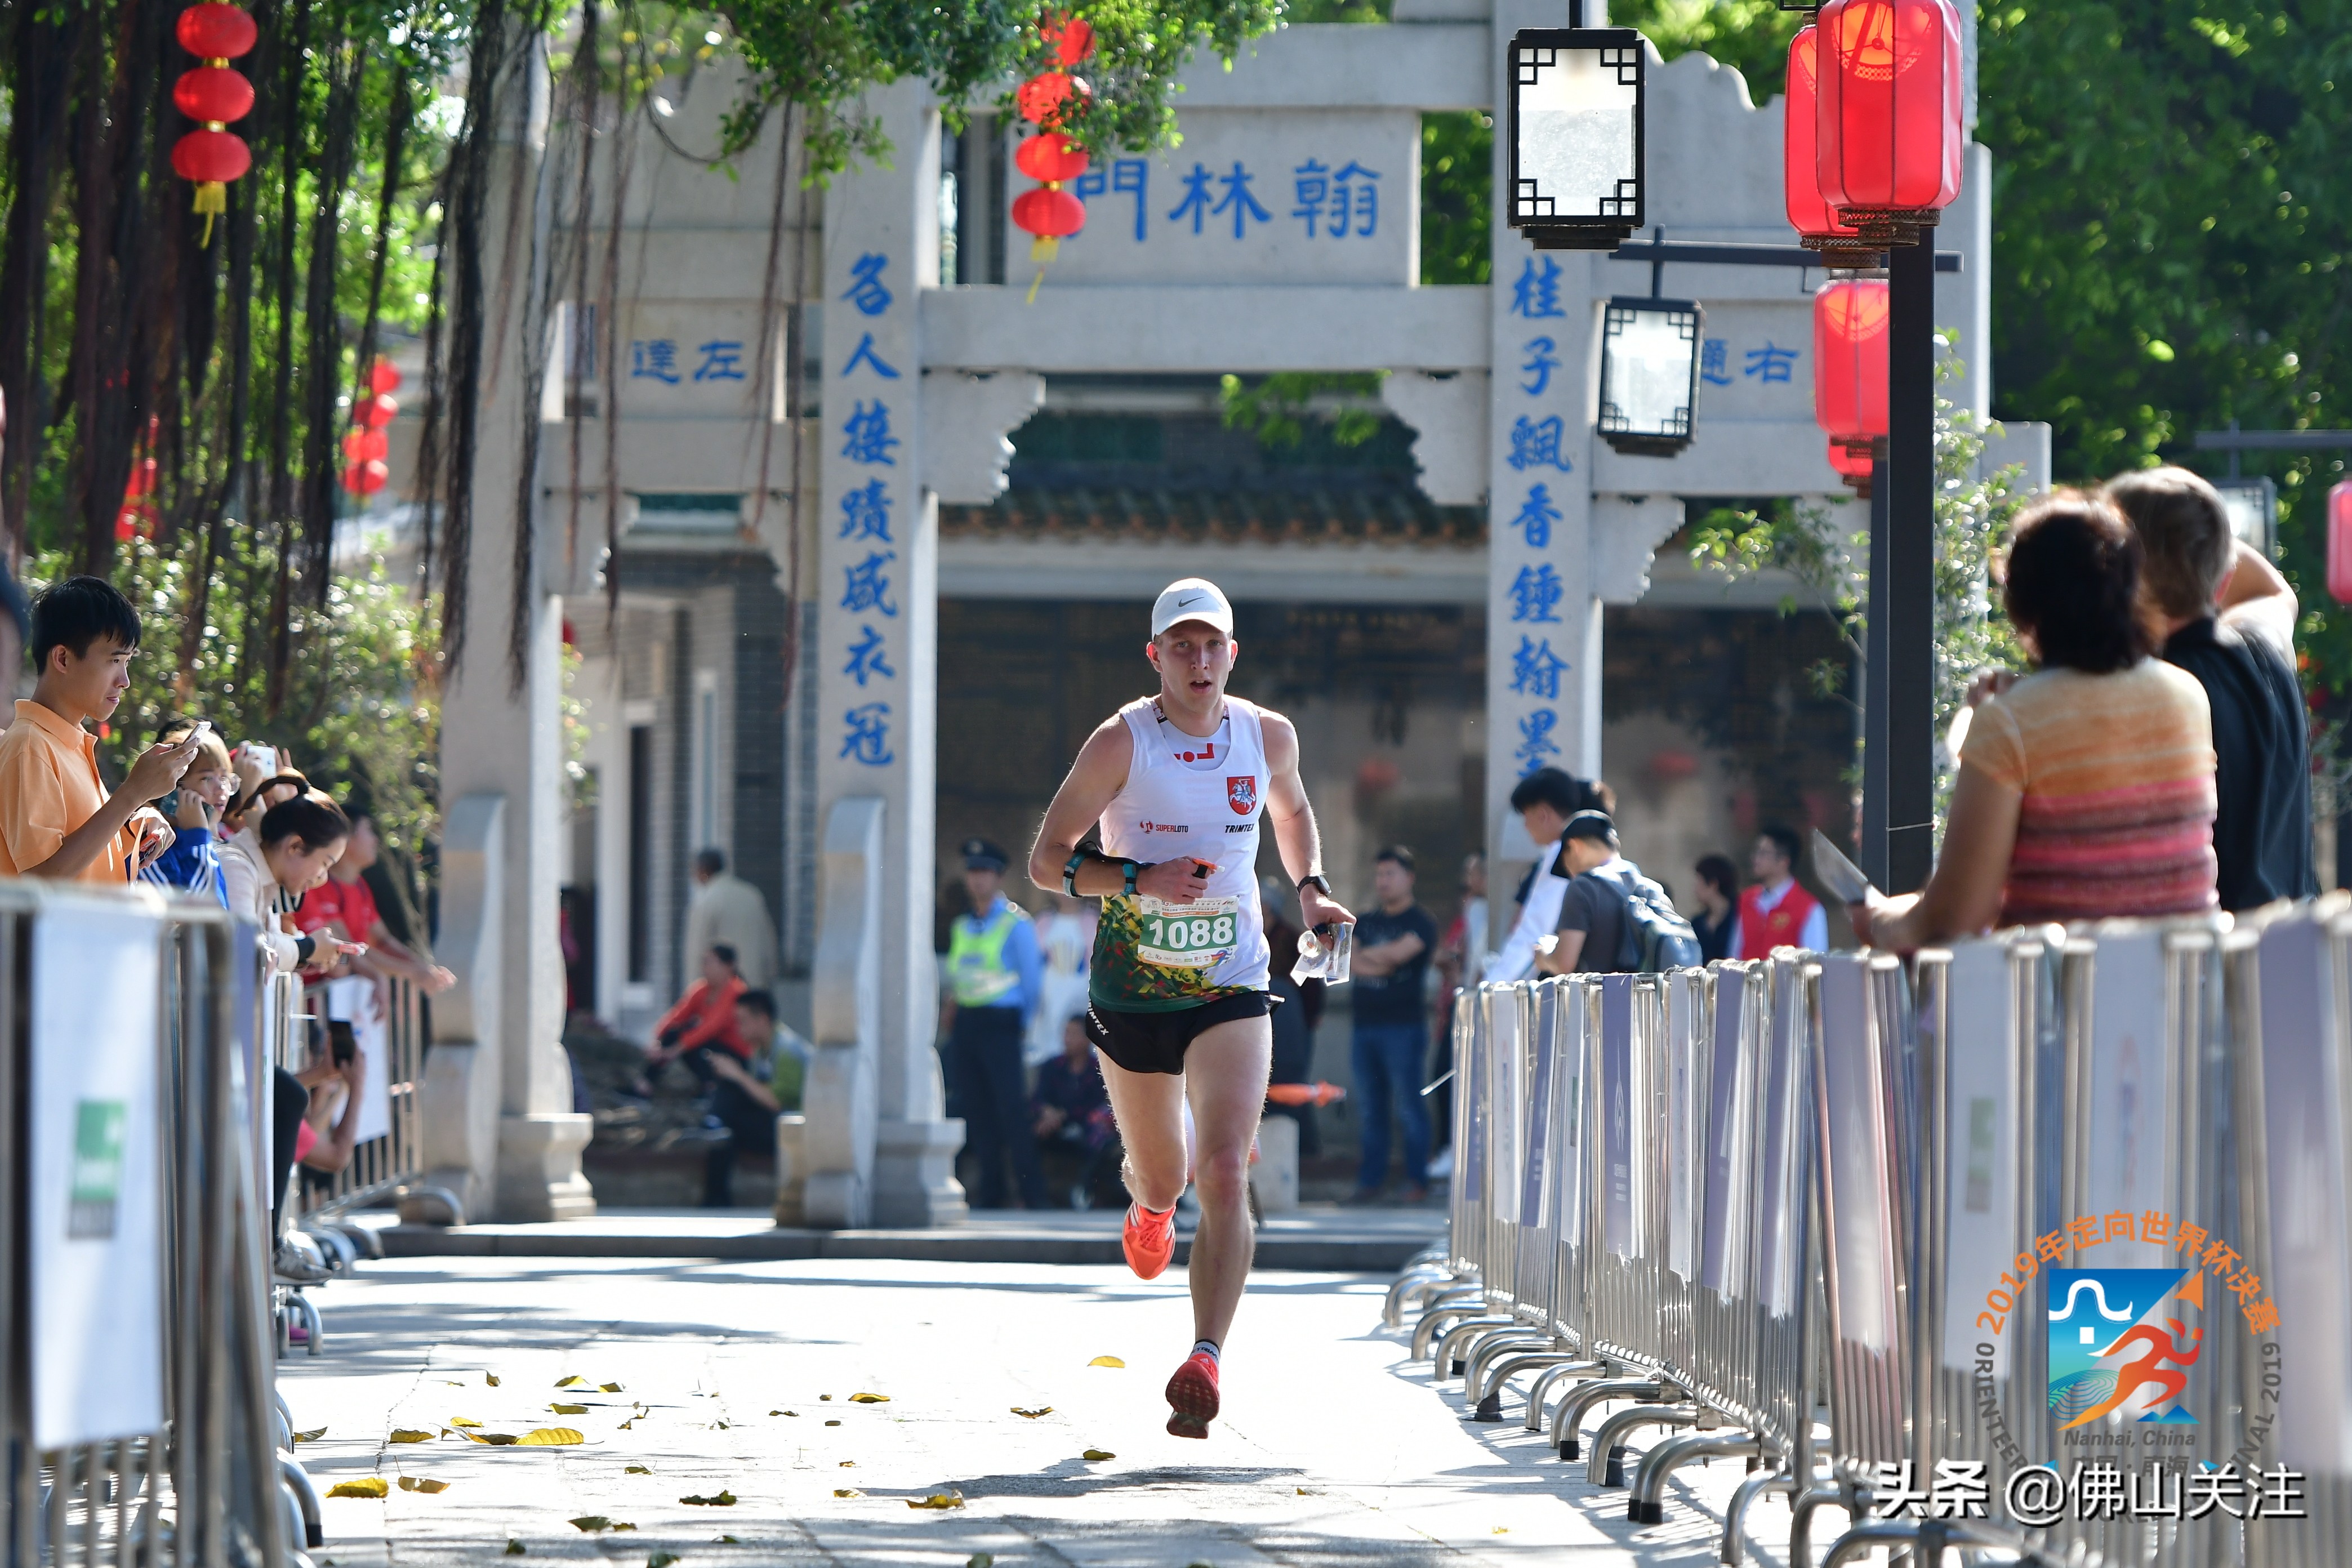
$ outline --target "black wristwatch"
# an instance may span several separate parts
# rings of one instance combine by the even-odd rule
[[[1327,877],[1320,873],[1315,873],[1300,879],[1297,885],[1297,890],[1303,892],[1310,885],[1316,888],[1328,898],[1332,895],[1331,886]]]

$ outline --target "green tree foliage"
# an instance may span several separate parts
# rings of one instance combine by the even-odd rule
[[[1425,113],[1422,121],[1421,282],[1424,284],[1485,284],[1491,279],[1492,163],[1495,135],[1493,116],[1477,110]]]
[[[1639,28],[1668,60],[1695,50],[1739,70],[1747,82],[1752,102],[1761,107],[1784,90],[1788,47],[1799,27],[1809,18],[1803,13],[1781,10],[1774,0],[1620,0],[1609,7],[1610,25]]]

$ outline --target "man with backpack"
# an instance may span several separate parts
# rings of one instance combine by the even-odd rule
[[[1698,963],[1698,943],[1692,929],[1675,909],[1664,889],[1619,852],[1619,838],[1611,818],[1601,811],[1585,810],[1573,815],[1565,825],[1552,874],[1567,879],[1551,952],[1538,953],[1538,966],[1544,973],[1653,973]]]

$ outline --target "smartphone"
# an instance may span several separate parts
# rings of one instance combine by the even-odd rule
[[[328,1023],[332,1059],[337,1067],[349,1065],[355,1058],[356,1047],[352,1026],[348,1020],[330,1019]]]

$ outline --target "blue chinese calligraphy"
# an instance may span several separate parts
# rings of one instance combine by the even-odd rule
[[[1776,347],[1768,340],[1763,348],[1748,352],[1745,357],[1744,375],[1759,378],[1763,384],[1788,383],[1792,379],[1791,373],[1793,363],[1799,356],[1799,351]]]
[[[888,742],[889,704],[871,701],[847,710],[844,715],[845,731],[839,756],[869,766],[885,766],[896,760]]]
[[[1555,340],[1549,336],[1538,336],[1528,341],[1522,350],[1528,357],[1521,367],[1521,372],[1533,379],[1521,383],[1522,390],[1530,395],[1540,397],[1548,388],[1551,373],[1561,363],[1557,355]]]
[[[845,378],[857,369],[862,363],[883,379],[900,379],[900,373],[879,357],[875,349],[873,334],[869,331],[863,334],[858,344],[842,368],[840,374]]]
[[[1552,525],[1559,520],[1561,513],[1552,502],[1545,484],[1538,483],[1531,486],[1525,503],[1509,526],[1523,529],[1527,546],[1540,551],[1550,544]]]
[[[1290,216],[1303,221],[1308,238],[1314,237],[1330,191],[1329,166],[1310,157],[1307,162],[1294,170],[1294,186],[1297,204]]]
[[[841,508],[843,515],[838,537],[846,540],[876,540],[886,543],[894,542],[889,528],[890,501],[881,480],[877,478],[861,488],[848,491],[842,498]]]
[[[1202,163],[1196,163],[1191,174],[1185,176],[1186,196],[1168,216],[1171,221],[1181,222],[1189,215],[1193,234],[1202,234],[1205,219],[1233,214],[1233,237],[1236,241],[1244,237],[1246,221],[1271,222],[1271,215],[1251,194],[1248,187],[1254,177],[1247,173],[1242,162],[1236,159],[1230,174],[1212,177]],[[1225,194],[1211,206],[1207,188],[1213,184],[1223,186]]]
[[[840,603],[842,608],[854,614],[877,612],[887,616],[897,617],[899,609],[890,598],[891,584],[884,568],[896,559],[895,552],[870,552],[863,563],[844,567],[845,591]]]
[[[1511,311],[1524,318],[1564,318],[1566,314],[1560,300],[1561,268],[1552,257],[1528,258],[1513,287]]]
[[[1334,174],[1328,165],[1311,157],[1294,171],[1295,206],[1290,216],[1303,222],[1307,238],[1316,238],[1319,220],[1324,237],[1335,239],[1354,237],[1370,238],[1377,233],[1379,174],[1352,160]]]
[[[1731,385],[1733,379],[1728,373],[1728,345],[1727,340],[1711,338],[1703,340],[1700,370],[1701,379],[1710,385]]]
[[[1511,434],[1511,453],[1507,460],[1514,469],[1523,471],[1530,468],[1549,466],[1563,472],[1572,472],[1572,463],[1562,449],[1565,432],[1562,417],[1556,415],[1537,422],[1522,415],[1516,420]]]
[[[1516,623],[1559,623],[1562,619],[1556,612],[1565,595],[1565,585],[1554,567],[1547,563],[1521,568],[1507,590],[1512,606],[1510,619]]]
[[[680,379],[677,364],[677,343],[670,339],[632,341],[632,379],[646,378],[657,380],[669,384],[677,384]]]
[[[1148,163],[1141,158],[1114,159],[1107,170],[1091,167],[1074,183],[1074,193],[1084,202],[1108,192],[1133,195],[1133,237],[1139,243],[1146,240],[1148,210],[1147,204]]]
[[[890,291],[880,280],[880,274],[888,267],[888,258],[881,254],[866,253],[859,257],[852,268],[852,283],[845,296],[861,313],[869,317],[878,316],[887,310],[894,298]]]
[[[1557,700],[1560,694],[1561,676],[1570,666],[1554,652],[1548,637],[1539,641],[1523,634],[1521,643],[1513,657],[1511,689],[1516,693]]]
[[[866,465],[896,466],[892,453],[899,442],[890,432],[889,414],[887,405],[877,398],[869,408],[862,399],[856,404],[843,428],[846,439],[840,455],[852,461]]]
[[[1559,746],[1549,738],[1558,724],[1558,715],[1553,710],[1538,709],[1520,718],[1518,724],[1521,740],[1514,754],[1521,764],[1520,772],[1522,778],[1546,765],[1559,755]]]
[[[848,661],[842,672],[852,677],[862,689],[874,677],[895,679],[898,673],[887,659],[887,647],[879,633],[871,625],[861,625],[862,639],[847,648]]]
[[[696,382],[746,379],[741,364],[742,345],[740,341],[712,341],[702,343],[698,350],[705,358],[692,374]]]

